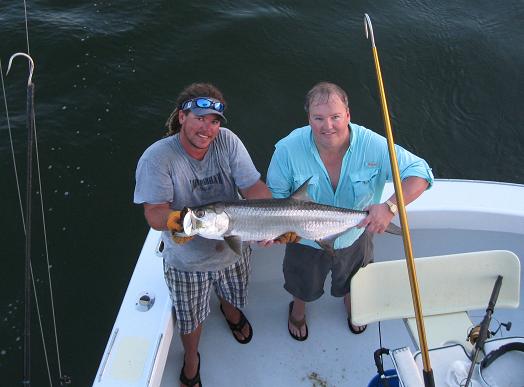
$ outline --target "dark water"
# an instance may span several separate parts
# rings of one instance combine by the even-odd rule
[[[371,14],[397,143],[426,158],[437,177],[494,180],[524,183],[524,82],[522,72],[524,65],[523,0],[442,2],[430,1],[259,1],[253,0],[184,2],[180,1],[100,1],[94,2],[39,0],[28,2],[30,52],[35,60],[36,112],[43,195],[60,346],[62,371],[71,376],[76,386],[91,385],[147,229],[141,209],[131,204],[136,161],[144,149],[163,134],[163,124],[180,89],[193,81],[209,81],[220,87],[227,97],[229,125],[243,139],[260,171],[265,174],[275,141],[306,121],[302,107],[304,93],[319,80],[332,80],[349,91],[353,121],[383,133],[383,128],[370,43],[364,36],[363,13]],[[23,284],[24,238],[10,150],[6,116],[0,116],[1,235],[0,316],[0,385],[19,386],[23,372]],[[25,124],[25,101],[26,63],[19,57],[5,82],[18,169],[24,187],[26,129]],[[10,54],[26,50],[23,1],[0,0],[0,55],[4,76]],[[55,359],[51,331],[41,216],[38,202],[35,206],[33,262],[50,356]],[[37,325],[33,325],[33,385],[48,385]],[[56,378],[56,360],[51,360],[52,372]]]

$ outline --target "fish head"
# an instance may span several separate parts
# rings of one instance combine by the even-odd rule
[[[188,235],[199,235],[206,238],[213,239],[221,238],[227,232],[229,225],[229,218],[226,212],[223,211],[223,206],[219,202],[207,205],[188,209],[183,221],[184,232]]]

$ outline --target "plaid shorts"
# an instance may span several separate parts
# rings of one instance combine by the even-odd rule
[[[210,312],[210,305],[211,285],[218,297],[224,299],[238,308],[243,308],[247,302],[247,289],[250,271],[250,264],[251,248],[247,248],[240,259],[234,264],[222,270],[206,272],[194,272],[180,271],[164,262],[164,276],[170,292],[178,328],[181,334],[188,334],[192,332],[203,322]]]

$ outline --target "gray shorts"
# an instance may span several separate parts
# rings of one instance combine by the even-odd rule
[[[203,322],[210,312],[210,302],[211,288],[214,288],[216,294],[238,308],[243,308],[247,302],[247,288],[249,280],[251,248],[247,248],[240,259],[232,265],[222,270],[206,272],[190,272],[180,271],[164,262],[164,275],[166,283],[169,288],[178,327],[180,334],[188,334],[192,332]]]
[[[307,302],[313,301],[321,297],[324,292],[324,282],[330,270],[332,279],[331,294],[336,297],[342,297],[349,293],[351,277],[362,267],[373,261],[373,235],[365,231],[352,245],[346,248],[335,250],[335,257],[323,250],[300,244],[287,244],[283,264],[283,270],[285,281],[284,288],[295,297]]]

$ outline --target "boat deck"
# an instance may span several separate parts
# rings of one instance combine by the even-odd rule
[[[325,294],[318,300],[308,304],[306,311],[310,337],[304,342],[298,342],[291,338],[287,330],[287,313],[290,296],[283,288],[282,264],[283,248],[278,246],[270,248],[254,248],[252,263],[252,277],[249,290],[249,303],[244,312],[253,326],[254,334],[252,341],[246,345],[238,344],[234,339],[218,307],[217,298],[212,299],[211,314],[205,322],[199,348],[202,362],[201,377],[204,385],[215,386],[366,386],[376,373],[372,352],[381,346],[392,349],[410,345],[412,352],[417,352],[402,320],[385,321],[380,324],[381,338],[378,323],[370,324],[362,335],[354,335],[349,331],[342,299],[332,297],[329,293],[330,280],[326,281]],[[413,253],[418,257],[474,251],[498,249],[510,250],[524,258],[524,241],[519,234],[461,230],[425,230],[412,231]],[[177,386],[182,360],[183,352],[180,340],[175,333],[172,341],[161,386]],[[388,235],[375,236],[375,261],[399,259],[404,257],[401,237]],[[518,309],[496,309],[491,327],[493,331],[498,325],[496,320],[503,322],[512,321],[513,326],[510,332],[503,331],[504,336],[524,336],[524,309],[521,305]],[[471,319],[478,323],[484,315],[484,310],[470,312]],[[385,356],[385,368],[392,368],[390,359]]]
[[[330,280],[326,280],[326,293],[318,300],[308,304],[306,312],[310,337],[302,343],[290,338],[287,327],[288,305],[292,297],[283,289],[282,261],[283,246],[270,248],[254,248],[248,304],[244,311],[255,331],[250,344],[242,345],[235,341],[219,309],[217,298],[212,298],[211,313],[204,323],[199,349],[201,356],[201,376],[203,385],[216,387],[273,386],[334,386],[365,387],[376,374],[372,353],[381,346],[391,349],[409,346],[412,352],[417,352],[402,319],[371,323],[363,334],[355,335],[349,331],[343,301],[329,295]],[[116,320],[94,381],[93,387],[177,386],[183,355],[181,341],[173,329],[171,318],[171,304],[162,274],[162,258],[158,250],[160,233],[151,229],[145,242]],[[408,213],[414,257],[423,257],[489,250],[511,250],[522,260],[524,252],[524,185],[488,182],[455,180],[438,180],[431,189],[410,205]],[[495,309],[490,330],[498,328],[498,322],[513,322],[511,332],[501,331],[497,337],[524,336],[524,309],[522,305],[516,309]],[[386,234],[375,237],[375,262],[404,259],[403,243],[400,237]],[[469,312],[473,323],[479,323],[486,311],[484,307]],[[155,300],[143,311],[142,297]],[[392,192],[392,186],[387,184],[383,196],[388,197]],[[386,356],[385,369],[392,368],[392,361]],[[383,288],[384,293],[394,290]],[[464,341],[468,332],[463,332]]]

